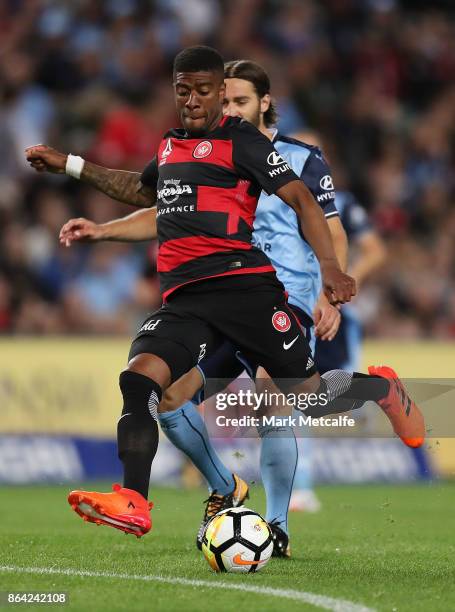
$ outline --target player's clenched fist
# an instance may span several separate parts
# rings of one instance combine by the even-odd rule
[[[71,246],[72,242],[90,242],[99,240],[103,238],[103,231],[101,226],[85,218],[75,218],[70,220],[62,226],[59,236],[60,243],[67,247]]]
[[[349,302],[356,293],[356,284],[354,279],[340,270],[338,266],[321,264],[321,267],[323,286],[324,291],[330,303],[333,304]]]
[[[67,155],[60,152],[46,145],[39,144],[27,148],[25,151],[25,156],[31,167],[40,172],[46,171],[56,173],[65,173],[67,159]]]

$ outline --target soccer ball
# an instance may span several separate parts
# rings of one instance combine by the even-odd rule
[[[244,507],[225,509],[213,517],[208,524],[203,535],[202,551],[211,568],[217,572],[232,572],[241,573],[256,572],[262,569],[268,562],[273,552],[273,542],[272,533],[266,521],[257,513]]]

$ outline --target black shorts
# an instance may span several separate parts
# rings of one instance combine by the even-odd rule
[[[212,354],[226,339],[239,349],[248,362],[263,366],[273,379],[302,379],[313,375],[316,371],[307,340],[296,316],[287,304],[282,284],[277,280],[274,274],[251,274],[210,279],[190,284],[176,292],[169,301],[147,319],[141,327],[131,347],[130,359],[140,353],[152,353],[162,358],[171,369],[172,382],[199,363],[203,358]]]
[[[205,384],[194,397],[192,402],[199,404],[212,395],[214,389],[219,389],[219,383],[223,381],[223,388],[236,379],[245,371],[253,381],[255,380],[258,367],[260,364],[249,361],[238,347],[234,346],[229,340],[225,340],[213,353],[201,360],[197,367]],[[307,341],[310,343],[314,324],[312,319],[302,310],[295,305],[289,304],[289,306],[297,318]],[[210,379],[214,379],[215,384],[206,386]]]
[[[203,379],[220,378],[234,380],[245,370],[252,379],[256,377],[256,372],[260,364],[249,361],[238,347],[234,346],[229,340],[225,340],[213,353],[201,360],[197,367],[200,371]],[[311,339],[312,329],[314,325],[313,320],[302,310],[295,305],[289,304],[290,309],[293,311],[298,320],[307,341],[310,343]]]

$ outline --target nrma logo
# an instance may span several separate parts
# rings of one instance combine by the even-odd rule
[[[191,186],[186,184],[180,185],[181,180],[173,179],[164,180],[164,185],[162,189],[158,190],[157,197],[165,203],[169,205],[173,203],[178,199],[180,195],[187,194],[192,194],[192,190]]]

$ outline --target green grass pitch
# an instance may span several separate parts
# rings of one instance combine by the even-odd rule
[[[329,609],[347,612],[361,609],[348,605],[346,601],[374,610],[405,611],[445,611],[455,609],[455,483],[435,483],[410,486],[367,486],[323,487],[318,490],[324,508],[317,515],[293,514],[291,520],[293,558],[289,560],[272,559],[264,571],[256,575],[214,575],[195,545],[195,535],[202,513],[204,492],[167,489],[152,490],[154,530],[140,540],[110,528],[86,524],[72,511],[66,501],[67,487],[4,487],[0,489],[0,591],[67,591],[70,601],[62,609],[84,611],[239,611],[283,611]],[[264,511],[264,496],[260,487],[253,489],[248,506],[260,512]],[[46,568],[52,574],[25,573],[6,568]],[[268,587],[288,592],[288,597],[262,593],[258,590]],[[210,583],[232,587],[253,587],[257,592],[211,587]],[[320,598],[309,604],[308,593],[333,598],[329,601]],[[169,581],[143,580],[142,576],[163,576]],[[205,583],[174,583],[176,577]],[[4,609],[24,609],[32,606],[11,604]],[[289,589],[307,594],[298,601]],[[70,574],[74,572],[89,572],[84,576]],[[337,604],[333,599],[346,602]]]

